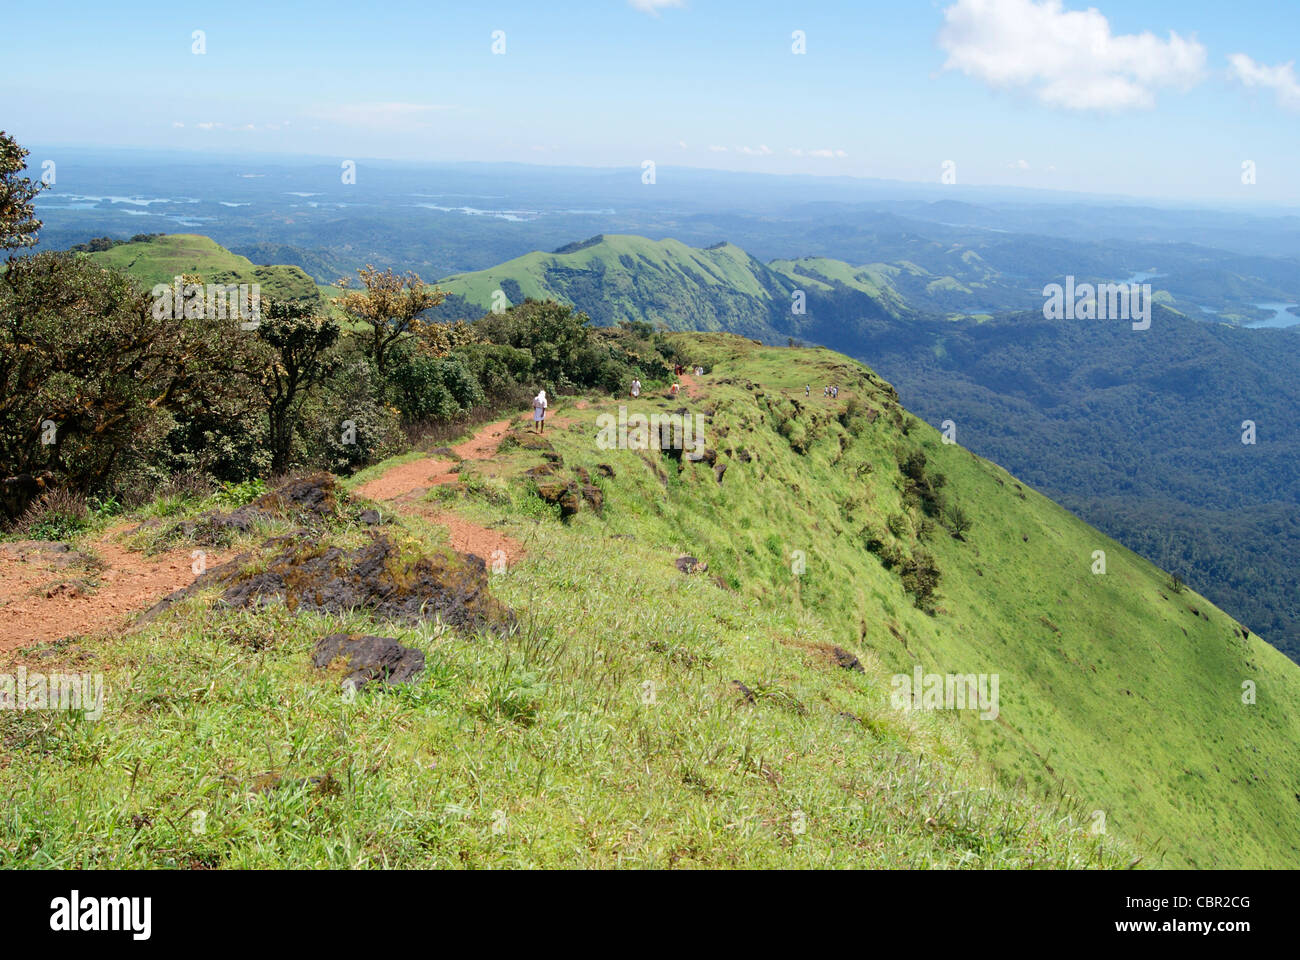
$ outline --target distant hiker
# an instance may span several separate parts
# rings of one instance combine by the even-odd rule
[[[675,397],[678,393],[680,389],[679,383],[675,382],[670,386],[670,394]]]
[[[631,385],[631,398],[638,398],[641,391],[641,383],[639,379],[634,378]]]
[[[544,433],[544,423],[545,415],[548,404],[545,390],[543,388],[534,399],[533,404],[533,421],[537,424],[539,433]]]
[[[702,366],[697,365],[694,371],[696,376],[703,376],[703,370]]]
[[[810,384],[806,384],[805,390],[806,394],[806,398],[810,396]]]

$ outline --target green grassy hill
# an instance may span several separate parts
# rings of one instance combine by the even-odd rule
[[[16,761],[0,766],[0,865],[93,866],[1104,866],[1300,866],[1300,669],[1191,591],[1175,592],[1164,573],[903,410],[892,387],[857,362],[825,350],[775,349],[725,334],[674,334],[681,351],[708,370],[686,397],[649,389],[632,411],[700,413],[708,454],[700,463],[598,443],[601,417],[629,401],[597,395],[560,400],[542,443],[516,422],[495,455],[462,461],[452,483],[378,506],[404,556],[440,550],[447,517],[518,541],[526,556],[490,581],[490,593],[513,609],[521,628],[507,635],[379,620],[359,609],[340,616],[222,608],[209,588],[127,635],[80,643],[113,692],[99,724],[26,713],[6,722],[5,745]],[[341,697],[337,678],[310,666],[314,640],[340,630],[389,635],[425,653],[426,669],[408,686]],[[306,536],[296,516],[257,525],[214,546],[254,577],[288,541],[311,557],[371,541],[356,500]],[[998,675],[997,719],[969,710],[899,710],[891,701],[893,676],[923,672]],[[129,545],[191,550],[182,521],[214,505],[174,499],[145,511]],[[563,519],[552,492],[585,484],[590,503]],[[350,491],[413,460],[411,453],[346,481]],[[682,573],[674,563],[686,553],[708,564],[706,572]],[[74,653],[54,643],[41,662],[56,666]],[[1257,701],[1243,703],[1243,682],[1255,684]],[[821,396],[827,382],[841,386],[838,401]]]
[[[148,288],[161,283],[171,283],[177,275],[198,275],[207,283],[260,283],[262,297],[316,302],[320,296],[316,283],[301,268],[294,266],[257,266],[246,258],[232,253],[208,237],[189,234],[169,234],[149,240],[118,244],[107,250],[86,254],[99,263],[123,270]]]
[[[661,323],[671,329],[721,330],[774,340],[793,335],[829,342],[835,326],[855,327],[866,319],[911,319],[920,310],[940,313],[985,294],[1002,280],[972,250],[943,256],[940,269],[952,269],[953,275],[935,274],[909,261],[858,266],[826,257],[774,260],[766,265],[730,242],[699,250],[672,239],[657,241],[630,235],[602,235],[546,253],[535,251],[485,270],[453,275],[438,284],[450,294],[463,299],[469,311],[491,308],[494,291],[501,290],[512,304],[526,297],[557,300],[586,310],[597,323],[611,325],[626,320]],[[805,294],[804,313],[792,311],[792,298],[797,289]]]
[[[612,325],[624,321],[642,321],[676,330],[726,331],[771,341],[791,336],[817,338],[826,323],[912,315],[884,278],[884,274],[840,265],[845,275],[862,274],[851,283],[834,283],[829,276],[802,274],[806,261],[764,264],[733,244],[724,243],[703,250],[673,240],[652,241],[638,236],[604,235],[548,253],[534,252],[486,270],[451,276],[439,282],[439,287],[465,303],[469,313],[492,308],[494,294],[500,290],[511,304],[528,297],[572,304],[588,313],[597,324]],[[794,312],[796,290],[805,294],[802,312]],[[847,297],[853,304],[849,312],[838,301]],[[814,261],[819,267],[836,261]]]

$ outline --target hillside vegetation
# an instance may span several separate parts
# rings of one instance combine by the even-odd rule
[[[0,859],[8,865],[105,866],[1125,866],[1295,866],[1300,863],[1296,810],[1300,762],[1300,677],[1294,664],[1154,567],[905,412],[891,386],[858,363],[828,351],[766,348],[734,336],[677,334],[664,346],[708,373],[671,398],[661,380],[636,403],[591,390],[559,403],[543,439],[509,423],[499,446],[463,458],[443,482],[378,502],[379,532],[362,519],[369,483],[451,453],[408,454],[357,473],[322,510],[264,513],[246,530],[210,519],[217,502],[176,497],[141,510],[115,535],[139,550],[207,548],[238,559],[125,636],[51,644],[27,655],[104,671],[111,690],[101,722],[24,714],[4,734],[16,761],[0,768]],[[484,585],[517,627],[469,627],[454,618],[389,619],[372,612],[220,604],[224,585],[255,582],[288,543],[300,561],[385,540],[398,547],[388,567],[400,592],[418,557],[440,557],[449,530],[469,525],[513,539],[523,555]],[[311,667],[313,643],[338,631],[389,636],[424,653],[425,667],[409,684],[346,695],[337,675]],[[625,403],[644,413],[684,409],[703,416],[704,459],[598,445],[599,417]],[[891,675],[924,672],[999,675],[998,718],[971,711],[901,711],[891,704]],[[1243,703],[1243,681],[1255,683],[1257,702]]]

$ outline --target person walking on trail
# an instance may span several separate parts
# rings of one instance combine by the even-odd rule
[[[537,424],[538,429],[537,432],[544,433],[544,423],[546,411],[548,404],[545,390],[543,388],[534,399],[533,404],[533,422]]]
[[[638,398],[641,391],[641,383],[638,377],[633,379],[631,386],[631,398]]]
[[[806,394],[806,398],[810,396],[810,384],[806,384],[805,390]]]

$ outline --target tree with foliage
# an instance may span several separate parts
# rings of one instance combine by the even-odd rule
[[[471,324],[463,320],[457,320],[451,323],[433,322],[421,324],[415,343],[418,352],[433,358],[441,358],[467,345],[481,342],[482,338]]]
[[[47,473],[63,484],[84,492],[103,484],[126,458],[143,456],[170,426],[168,412],[227,382],[212,372],[221,365],[220,334],[197,322],[153,314],[148,299],[125,274],[101,268],[83,257],[46,253],[11,260],[0,278],[0,463],[10,490],[22,485],[19,476]]]
[[[26,158],[30,153],[4,132],[0,130],[0,250],[34,246],[42,223],[35,216],[33,199],[45,186],[41,183],[20,175],[26,168]]]
[[[244,372],[261,393],[266,403],[268,423],[267,443],[270,451],[272,474],[283,473],[289,466],[292,458],[294,433],[303,404],[312,388],[326,380],[337,367],[338,359],[331,352],[339,337],[340,328],[335,320],[297,302],[269,300],[263,306],[254,341],[248,345],[248,365]]]
[[[366,343],[366,350],[380,375],[385,375],[391,350],[396,344],[420,336],[425,325],[420,319],[421,314],[441,303],[446,296],[440,291],[428,288],[414,272],[402,277],[389,268],[381,272],[370,264],[358,271],[363,289],[349,290],[347,279],[340,279],[337,284],[342,293],[332,301],[353,321],[366,327],[359,335]]]
[[[569,306],[555,302],[528,299],[500,313],[489,313],[477,322],[478,329],[487,341],[529,351],[533,358],[535,374],[546,384],[557,386],[563,382],[577,380],[576,374],[584,349],[590,345],[590,322],[586,313],[575,313]]]

